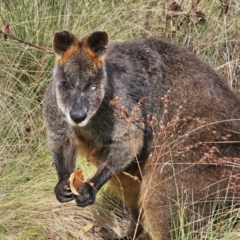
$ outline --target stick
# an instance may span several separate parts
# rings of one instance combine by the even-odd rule
[[[6,36],[19,42],[20,43],[33,47],[45,52],[50,54],[54,54],[54,52],[50,50],[45,48],[31,43],[20,39],[10,34],[5,32],[2,30],[0,30],[0,34],[4,34],[4,36]]]

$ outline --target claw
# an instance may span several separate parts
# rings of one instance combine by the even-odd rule
[[[73,195],[74,194],[70,191],[71,192],[66,192],[65,195],[66,196],[68,197]]]
[[[64,188],[64,190],[71,192],[71,190],[69,186],[65,185]]]

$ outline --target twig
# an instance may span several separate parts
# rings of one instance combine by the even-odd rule
[[[50,50],[37,45],[31,43],[20,39],[10,34],[5,32],[2,30],[0,30],[0,34],[4,34],[4,36],[6,36],[19,42],[20,43],[26,44],[27,45],[38,49],[45,52],[50,54],[54,54],[54,52]]]

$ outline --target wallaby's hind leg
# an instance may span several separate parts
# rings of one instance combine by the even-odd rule
[[[142,204],[143,210],[143,223],[144,233],[138,238],[136,239],[141,240],[145,239],[158,240],[169,240],[171,239],[169,229],[171,225],[171,219],[169,207],[167,202],[167,198],[163,197],[163,198],[157,194],[155,194],[153,190],[148,191],[147,187],[143,186],[142,190],[143,196],[143,200]],[[144,195],[145,191],[147,191],[145,197]]]
[[[224,206],[229,203],[225,201],[229,195],[228,190],[228,178],[218,178],[214,175],[216,172],[221,173],[221,167],[204,165],[193,165],[186,169],[183,164],[176,164],[176,166],[168,164],[163,165],[159,164],[154,170],[147,166],[143,179],[141,189],[141,201],[144,212],[143,219],[143,226],[145,231],[149,232],[152,237],[152,240],[163,240],[178,239],[178,235],[182,229],[185,233],[190,230],[193,234],[197,234],[195,230],[205,226],[207,220],[214,212],[215,206]],[[170,171],[172,167],[175,171]]]
[[[141,222],[138,223],[139,210],[137,209],[130,209],[131,219],[130,225],[127,233],[127,236],[133,238],[135,235],[137,240],[139,235],[140,236],[143,232],[143,228]]]

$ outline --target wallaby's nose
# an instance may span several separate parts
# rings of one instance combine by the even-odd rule
[[[87,109],[82,109],[84,110],[71,110],[70,112],[70,116],[73,121],[78,124],[85,120],[85,119],[87,115]]]

